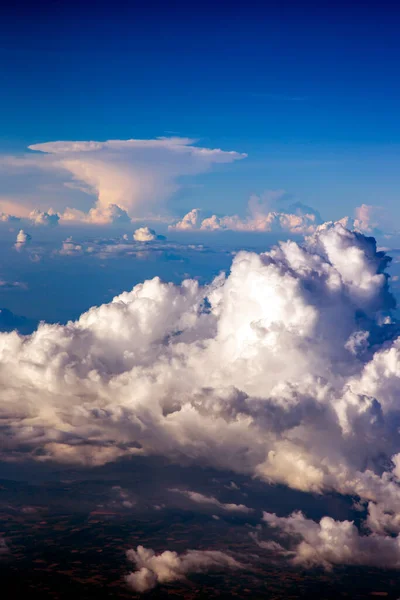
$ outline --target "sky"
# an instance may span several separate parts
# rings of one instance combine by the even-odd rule
[[[94,6],[60,2],[22,3],[2,8],[0,29],[2,62],[1,81],[4,92],[0,101],[0,153],[22,154],[32,144],[61,140],[151,139],[161,136],[179,136],[198,140],[200,146],[247,153],[246,161],[225,165],[192,179],[170,199],[171,212],[182,213],[196,206],[226,214],[244,214],[249,195],[278,189],[319,210],[324,219],[340,219],[363,203],[382,206],[391,212],[391,219],[400,220],[397,198],[400,180],[398,165],[400,125],[398,114],[399,85],[396,74],[400,51],[397,28],[398,8],[392,3],[375,3],[259,2],[222,4],[217,7],[208,4],[115,2],[99,2]],[[5,195],[13,188],[11,182],[3,185]],[[32,184],[29,175],[25,174],[27,187]]]
[[[398,8],[386,3],[247,2],[242,4],[105,2],[79,3],[58,1],[8,5],[0,9],[0,473],[1,491],[0,578],[10,565],[8,580],[37,577],[37,570],[57,567],[47,589],[52,598],[65,591],[53,581],[67,572],[78,586],[107,584],[118,599],[152,590],[180,594],[193,579],[210,599],[221,587],[258,597],[276,566],[279,574],[314,572],[324,581],[334,581],[336,572],[383,577],[396,598],[400,587],[400,324],[399,320],[400,272],[399,65]],[[85,530],[71,552],[55,542],[66,518]],[[59,547],[49,564],[38,549],[44,539]],[[118,523],[97,535],[104,514]],[[97,573],[85,567],[95,548]],[[68,571],[57,568],[81,552]],[[87,573],[74,579],[79,563]]]

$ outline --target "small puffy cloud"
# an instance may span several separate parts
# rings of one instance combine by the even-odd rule
[[[57,252],[61,255],[70,256],[75,256],[80,255],[84,253],[84,249],[82,245],[74,242],[72,237],[70,236],[64,241],[63,241],[61,249]]]
[[[219,509],[231,512],[248,513],[252,512],[252,509],[242,504],[226,503],[222,503],[216,498],[211,496],[207,496],[200,493],[188,490],[183,490],[175,488],[169,490],[183,495],[188,498],[192,501],[196,503],[210,506],[214,507],[218,507]]]
[[[269,550],[290,558],[293,563],[307,567],[321,566],[329,570],[336,565],[352,565],[391,568],[400,568],[400,537],[394,537],[387,535],[379,535],[375,533],[360,535],[359,531],[352,521],[337,521],[329,517],[323,517],[319,523],[306,518],[301,512],[296,512],[287,517],[279,517],[275,514],[264,512],[263,519],[270,528],[278,530],[280,537],[288,544],[289,550],[276,542],[264,543],[263,547],[268,549],[267,544],[271,544]]]
[[[41,211],[38,209],[34,209],[29,215],[29,220],[35,225],[51,226],[53,227],[57,225],[60,219],[60,215],[56,212],[51,209],[47,211]]]
[[[136,241],[141,242],[148,242],[157,240],[164,240],[165,238],[166,237],[157,235],[155,231],[146,226],[147,227],[143,227],[136,229],[133,235],[133,239]]]
[[[113,499],[111,505],[118,508],[128,509],[132,509],[136,504],[135,500],[130,493],[119,485],[112,486],[112,493]]]
[[[15,247],[17,250],[23,248],[26,244],[30,242],[32,238],[30,234],[26,233],[23,229],[20,229],[18,233],[16,238]]]
[[[136,550],[128,550],[127,558],[135,564],[137,570],[126,577],[127,584],[136,592],[145,592],[152,589],[160,584],[183,580],[191,573],[206,573],[210,571],[223,571],[227,569],[242,569],[244,565],[222,551],[189,550],[182,554],[166,550],[160,554],[156,554],[153,550],[138,546]]]

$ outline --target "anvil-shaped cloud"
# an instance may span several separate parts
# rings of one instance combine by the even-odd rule
[[[162,210],[163,203],[180,187],[179,177],[198,174],[209,170],[214,164],[231,162],[247,156],[238,152],[194,146],[195,140],[185,138],[171,137],[148,140],[133,139],[127,140],[110,140],[102,142],[88,141],[59,141],[30,145],[29,149],[41,153],[10,161],[14,165],[35,167],[42,169],[68,172],[80,190],[95,196],[96,203],[88,217],[79,210],[79,206],[66,211],[65,218],[95,222],[107,222],[110,218],[110,206],[115,206],[127,212],[130,217],[138,217],[147,215],[154,210]]]

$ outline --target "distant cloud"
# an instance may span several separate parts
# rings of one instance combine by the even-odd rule
[[[159,584],[182,580],[190,573],[205,573],[209,571],[222,571],[228,569],[241,569],[245,566],[222,551],[188,550],[182,554],[166,550],[160,554],[156,554],[153,550],[138,546],[136,550],[128,550],[127,558],[136,565],[137,570],[126,577],[127,584],[136,592],[145,592],[154,588]]]
[[[60,215],[51,209],[47,211],[41,211],[38,209],[34,209],[29,215],[29,220],[35,225],[56,226],[60,219]]]
[[[0,213],[0,222],[16,223],[20,221],[20,218],[13,215],[8,214],[4,213]]]
[[[16,249],[20,249],[25,246],[28,242],[30,242],[32,238],[30,234],[27,233],[22,229],[18,232],[15,245]]]
[[[46,173],[47,179],[52,173],[58,183],[64,177],[63,194],[59,194],[61,200],[57,202],[56,210],[63,220],[78,220],[96,223],[113,222],[117,218],[127,214],[129,218],[144,217],[155,211],[164,210],[164,205],[168,198],[178,190],[182,184],[180,180],[182,176],[193,176],[207,171],[214,165],[233,162],[247,156],[237,152],[206,148],[195,145],[195,141],[187,138],[170,137],[147,140],[111,140],[103,142],[51,142],[31,145],[29,149],[34,151],[22,157],[8,156],[2,158],[0,164],[8,173],[29,171]],[[68,205],[65,196],[66,192],[70,194],[72,200],[76,194],[93,196],[89,212],[72,201]],[[17,214],[16,210],[10,210],[10,202],[7,200],[7,213]],[[42,212],[47,208],[37,205]],[[29,204],[33,202],[31,193]],[[4,209],[0,200],[0,208]]]
[[[158,236],[154,230],[146,226],[147,227],[143,227],[139,228],[134,232],[133,237],[134,240],[140,242],[147,242],[154,241],[158,239],[162,240],[166,238],[163,236]]]
[[[28,289],[26,284],[24,282],[16,281],[11,281],[0,279],[0,290],[17,289],[25,290]]]
[[[86,213],[77,209],[67,208],[60,216],[62,223],[72,223],[76,222],[99,225],[116,224],[130,224],[131,220],[127,212],[116,204],[110,204],[105,207],[96,207],[91,209]]]
[[[287,517],[279,517],[273,513],[264,513],[263,520],[271,528],[279,531],[284,539],[289,541],[289,550],[275,542],[260,543],[264,548],[268,549],[268,545],[273,552],[289,558],[295,564],[307,567],[321,566],[329,570],[336,565],[354,565],[387,568],[400,568],[400,536],[380,535],[373,533],[361,535],[353,522],[347,521],[337,521],[329,517],[323,517],[319,523],[307,518],[300,512],[296,512]]]
[[[227,216],[205,216],[199,208],[193,209],[184,216],[181,220],[170,226],[170,230],[181,231],[201,230],[216,231],[222,230],[256,232],[287,232],[300,235],[313,233],[318,225],[322,224],[322,219],[317,211],[298,202],[286,208],[286,212],[282,209],[271,210],[271,204],[276,205],[283,192],[270,192],[269,198],[255,196],[251,197],[248,204],[248,217],[242,218],[237,215]]]
[[[366,234],[379,234],[382,227],[388,230],[384,223],[385,217],[384,209],[381,207],[363,204],[355,209],[355,218],[353,224],[354,228]],[[388,232],[391,232],[392,227],[390,227]]]
[[[0,557],[9,553],[9,551],[10,551],[5,539],[2,537],[0,537]]]
[[[158,235],[152,230],[146,227],[141,228],[135,239],[135,234],[132,235],[124,234],[120,237],[106,238],[100,238],[87,240],[75,241],[73,236],[69,236],[64,240],[60,249],[53,251],[53,254],[59,254],[67,256],[71,256],[86,255],[104,259],[125,256],[134,256],[138,258],[142,258],[149,255],[154,252],[158,253],[163,252],[180,251],[190,252],[199,251],[204,252],[208,250],[202,245],[193,245],[187,246],[179,244],[175,242],[169,242],[164,236]]]
[[[169,491],[178,493],[186,497],[195,503],[207,505],[214,507],[218,507],[219,509],[231,512],[248,513],[252,512],[252,509],[242,504],[222,503],[214,497],[210,496],[206,496],[200,493],[188,490],[183,490],[174,488],[169,490]]]

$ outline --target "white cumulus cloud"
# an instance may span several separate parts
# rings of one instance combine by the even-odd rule
[[[319,523],[307,518],[300,512],[296,512],[287,517],[279,517],[273,513],[264,513],[263,519],[270,527],[278,530],[285,544],[289,546],[289,550],[275,542],[270,542],[269,549],[291,559],[293,563],[307,567],[321,566],[329,570],[336,565],[349,565],[370,566],[396,569],[400,567],[400,536],[394,537],[387,535],[378,535],[374,533],[361,535],[354,523],[350,521],[337,521],[329,517],[323,517]],[[268,541],[264,547],[268,549]]]
[[[136,550],[128,550],[127,555],[128,559],[135,564],[137,570],[126,577],[127,584],[136,592],[145,592],[160,584],[183,580],[191,573],[205,573],[209,571],[222,571],[228,569],[240,569],[244,566],[232,557],[222,551],[188,550],[182,554],[167,550],[157,555],[153,550],[138,546]]]
[[[135,241],[142,242],[146,242],[155,241],[156,239],[160,239],[160,238],[153,229],[150,229],[150,228],[146,226],[136,229],[133,234],[133,238]],[[164,239],[163,236],[161,239]]]

